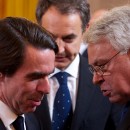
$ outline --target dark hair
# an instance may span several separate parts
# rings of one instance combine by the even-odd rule
[[[39,0],[37,5],[36,12],[36,18],[39,24],[41,24],[41,20],[42,16],[43,16],[50,6],[55,6],[62,14],[66,14],[79,13],[79,14],[81,18],[82,24],[82,28],[84,32],[85,30],[87,25],[90,19],[90,8],[88,3],[87,0]]]
[[[30,45],[38,49],[49,49],[54,50],[55,54],[56,53],[58,52],[58,48],[55,42],[48,32],[41,27],[36,24],[29,21],[23,18],[9,17],[0,20],[0,72],[6,75],[7,76],[12,76],[23,63],[25,54],[25,50],[27,45]]]

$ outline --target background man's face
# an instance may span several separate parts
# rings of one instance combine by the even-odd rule
[[[114,58],[101,69],[104,71],[104,75],[103,76],[99,75],[95,72],[93,78],[93,83],[99,85],[101,90],[103,93],[103,95],[108,97],[111,102],[116,103],[124,103],[130,100],[130,79],[129,81],[130,75],[130,55],[126,54],[119,54]],[[109,61],[110,58],[114,56],[117,52],[117,51],[113,49],[113,48],[107,40],[103,40],[103,39],[101,40],[95,44],[92,44],[88,46],[88,54],[89,64],[93,65],[94,66],[100,66],[105,63]],[[110,73],[109,75],[105,75],[105,72]]]
[[[79,14],[72,14],[64,15],[57,11],[55,7],[53,6],[51,6],[43,16],[42,19],[42,26],[52,34],[59,47],[59,52],[56,56],[55,62],[55,66],[60,69],[64,69],[72,62],[79,51],[80,45],[80,44],[82,41],[82,23]]]

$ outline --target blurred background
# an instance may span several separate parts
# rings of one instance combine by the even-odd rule
[[[36,21],[35,18],[35,11],[37,3],[37,0],[0,0],[0,18],[3,18],[7,16],[17,16],[24,17],[35,22]],[[102,9],[110,9],[116,6],[122,6],[120,5],[130,4],[130,0],[88,0],[90,4],[91,14],[97,10]]]
[[[89,1],[91,10],[91,14],[93,14],[96,10],[103,9],[108,9],[108,10],[116,6],[120,6],[128,4],[130,4],[130,0],[87,0]]]
[[[35,13],[36,5],[38,0],[0,0],[0,18],[3,18],[7,16],[17,16],[24,17],[30,20],[35,21]]]

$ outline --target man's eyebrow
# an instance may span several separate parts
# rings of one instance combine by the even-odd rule
[[[77,37],[77,35],[76,35],[72,33],[73,34],[69,34],[62,37],[64,39],[69,38],[67,39],[72,39]]]
[[[96,61],[92,64],[95,66],[101,66],[108,60],[106,59],[97,59],[99,60],[94,60]]]
[[[25,79],[29,79],[27,80],[32,79],[36,79],[44,77],[46,75],[48,75],[40,72],[32,72],[34,73],[30,73],[25,76]]]
[[[72,33],[71,34],[63,35],[62,38],[65,39],[67,38],[72,39],[77,37],[78,36]],[[50,32],[50,33],[55,40],[57,37],[57,36]]]
[[[39,79],[49,75],[55,71],[53,70],[52,72],[48,73],[36,72],[30,73],[25,76],[25,79],[29,80],[34,79]]]

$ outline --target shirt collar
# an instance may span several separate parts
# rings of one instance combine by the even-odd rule
[[[79,53],[72,62],[64,71],[65,72],[69,73],[70,75],[76,78],[78,77],[79,65],[80,60],[79,55]],[[53,73],[48,77],[51,77],[62,70],[59,69],[57,68],[56,67],[54,73]]]
[[[6,104],[1,101],[0,102],[0,117],[6,127],[8,127],[11,123],[12,125],[12,123],[17,117],[17,115],[10,110],[10,109]]]

